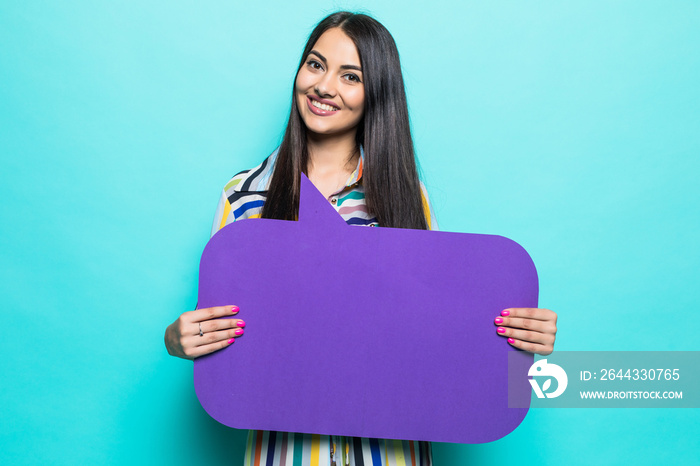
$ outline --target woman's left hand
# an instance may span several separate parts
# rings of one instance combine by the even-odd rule
[[[508,343],[519,349],[542,355],[552,354],[556,331],[557,314],[549,309],[529,308],[510,308],[502,311],[500,316],[496,318],[494,322],[497,327],[497,334],[508,338]]]

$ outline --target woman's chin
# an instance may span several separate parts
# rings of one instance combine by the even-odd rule
[[[323,139],[342,138],[350,136],[354,138],[357,127],[345,128],[325,127],[327,126],[312,125],[314,126],[307,126],[307,133],[310,138],[319,140]]]

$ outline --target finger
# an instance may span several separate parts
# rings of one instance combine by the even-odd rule
[[[510,345],[522,350],[543,355],[548,355],[552,353],[553,349],[553,345],[543,345],[535,343],[522,341],[512,338],[508,338],[508,342]]]
[[[222,330],[205,334],[202,336],[190,336],[183,338],[182,343],[183,353],[190,359],[206,354],[229,345],[233,343],[237,337],[241,336],[244,332],[242,328],[233,328],[235,329]]]
[[[536,343],[544,345],[553,345],[555,338],[553,334],[536,332],[537,331],[516,329],[498,326],[497,329],[497,333],[502,336],[509,337],[514,339],[532,343]]]
[[[501,317],[517,317],[528,318],[543,321],[551,321],[556,322],[557,314],[548,309],[532,308],[508,308],[501,312]]]
[[[199,309],[185,313],[186,317],[190,322],[197,323],[226,316],[236,315],[239,311],[238,306],[233,306],[229,305],[227,306],[221,306]]]
[[[205,334],[212,332],[234,328],[242,328],[246,325],[244,321],[240,319],[217,319],[198,323],[198,325],[201,325],[202,331]],[[198,328],[195,334],[199,335]]]
[[[187,356],[192,359],[220,350],[229,346],[235,342],[235,338],[230,338],[229,340],[224,340],[209,344],[190,348],[186,352]]]
[[[544,321],[527,318],[511,317],[498,317],[494,319],[494,324],[499,326],[522,329],[531,330],[542,333],[549,333],[553,334],[556,333],[556,327],[554,323],[550,321]]]
[[[229,340],[243,335],[243,329],[238,328],[234,329],[230,329],[207,333],[200,337],[199,335],[193,336],[189,336],[183,339],[183,347],[188,348],[198,347]]]

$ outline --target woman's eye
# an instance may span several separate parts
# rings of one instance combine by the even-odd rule
[[[314,69],[322,69],[322,65],[318,62],[314,60],[309,60],[307,63],[308,66]]]
[[[346,79],[353,82],[361,82],[361,81],[357,75],[353,74],[349,74],[345,75]]]

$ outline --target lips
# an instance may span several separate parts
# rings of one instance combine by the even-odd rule
[[[328,116],[332,115],[336,113],[340,110],[336,105],[329,101],[313,96],[307,96],[307,104],[311,112],[319,116]]]

